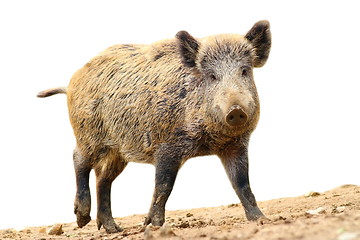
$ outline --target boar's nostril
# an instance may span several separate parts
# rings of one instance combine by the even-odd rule
[[[247,114],[238,106],[233,106],[229,113],[227,114],[226,118],[226,122],[231,126],[241,126],[245,124],[247,120]]]

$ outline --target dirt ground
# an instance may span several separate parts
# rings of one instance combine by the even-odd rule
[[[259,206],[269,219],[256,222],[247,222],[240,204],[234,204],[218,207],[171,211],[166,211],[166,224],[160,228],[149,226],[145,228],[142,225],[145,215],[134,215],[116,219],[117,223],[123,227],[125,231],[115,234],[108,234],[102,229],[98,232],[95,221],[91,221],[87,226],[81,229],[77,227],[76,223],[67,223],[61,224],[62,235],[49,235],[50,226],[27,228],[20,231],[12,229],[0,230],[0,239],[34,239],[38,240],[59,239],[109,240],[124,239],[172,239],[176,240],[185,239],[218,240],[287,240],[295,239],[318,240],[360,240],[360,186],[350,185],[345,185],[323,193],[311,192],[303,196],[291,198],[284,198],[259,202]]]

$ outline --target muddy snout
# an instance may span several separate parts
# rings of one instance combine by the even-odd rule
[[[226,116],[226,123],[230,125],[231,126],[240,126],[244,125],[247,121],[248,117],[247,115],[239,105],[235,105],[231,107],[227,115]]]

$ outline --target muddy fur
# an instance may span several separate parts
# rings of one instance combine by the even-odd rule
[[[184,31],[179,32],[174,39],[163,40],[149,45],[139,45],[127,44],[113,46],[100,53],[74,74],[67,88],[50,89],[39,93],[39,97],[46,97],[58,93],[67,93],[69,115],[77,143],[74,153],[74,162],[78,187],[75,208],[79,226],[84,226],[90,219],[90,191],[88,191],[88,173],[94,168],[97,178],[98,210],[98,227],[104,226],[109,233],[122,230],[114,222],[111,215],[110,198],[111,183],[125,167],[128,162],[150,163],[155,165],[156,169],[154,198],[145,224],[162,225],[164,221],[165,203],[171,191],[178,170],[185,161],[193,157],[207,155],[218,155],[222,161],[233,186],[244,206],[248,219],[253,220],[263,216],[257,206],[248,183],[247,149],[250,136],[258,121],[260,112],[258,96],[252,73],[253,68],[264,66],[272,44],[268,21],[259,21],[245,36],[234,34],[223,34],[197,39]],[[238,126],[230,126],[225,118],[235,106],[246,116],[246,123]]]

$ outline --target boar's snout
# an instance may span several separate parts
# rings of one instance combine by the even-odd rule
[[[230,110],[226,116],[226,122],[231,126],[240,126],[244,125],[247,121],[248,117],[247,115],[239,105],[235,105],[231,107]]]

